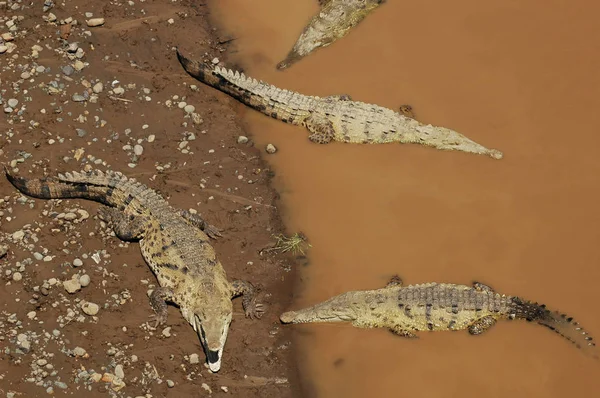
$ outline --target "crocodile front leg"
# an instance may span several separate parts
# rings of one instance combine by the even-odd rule
[[[415,115],[412,106],[405,104],[406,105],[401,105],[399,108],[399,113],[406,117],[413,119],[415,119]]]
[[[164,287],[156,287],[152,292],[150,296],[150,305],[156,313],[150,316],[150,321],[155,321],[155,328],[160,325],[165,324],[167,319],[168,311],[167,301],[173,301],[173,293],[172,289]]]
[[[408,338],[418,338],[418,336],[414,333],[408,330],[404,329],[399,325],[395,325],[394,327],[389,327],[389,331],[398,336]]]
[[[311,142],[321,144],[326,144],[332,141],[334,137],[335,133],[333,126],[330,120],[322,116],[313,113],[303,121],[303,125],[312,133],[308,137]]]
[[[246,317],[253,318],[261,318],[265,311],[263,304],[257,302],[257,290],[250,282],[241,280],[235,280],[231,282],[232,290],[232,298],[241,295],[243,296],[242,303],[245,313]]]
[[[397,275],[393,275],[388,283],[387,282],[386,288],[395,287],[401,287],[403,284],[403,282],[401,278]]]
[[[187,210],[180,210],[179,213],[182,217],[192,225],[198,228],[204,232],[208,236],[213,239],[217,239],[218,237],[222,237],[221,231],[214,226],[209,224],[198,214],[192,213]]]
[[[121,239],[127,241],[142,239],[148,224],[148,219],[144,216],[128,216],[121,211],[115,208],[104,206],[99,209],[98,213],[99,217],[111,225],[116,236]]]
[[[496,323],[496,319],[489,315],[481,318],[473,322],[468,328],[468,332],[472,335],[478,335],[486,331]]]

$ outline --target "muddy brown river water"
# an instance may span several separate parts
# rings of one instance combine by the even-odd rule
[[[267,158],[275,167],[289,229],[304,231],[311,241],[310,264],[301,270],[294,308],[310,305],[347,290],[379,288],[396,272],[409,284],[432,281],[462,283],[480,280],[501,292],[539,301],[573,316],[595,336],[600,336],[600,252],[598,248],[600,219],[598,177],[600,173],[600,43],[597,26],[600,4],[585,0],[575,7],[568,1],[490,2],[467,0],[387,1],[346,37],[282,72],[275,70],[318,7],[314,0],[210,1],[211,11],[224,30],[237,38],[235,58],[251,76],[291,90],[313,95],[350,94],[354,99],[393,108],[410,103],[421,121],[452,128],[485,146],[503,150],[505,159],[498,161],[486,157],[397,144],[367,146],[334,143],[322,146],[309,143],[305,129],[287,125],[238,105],[257,144],[275,143],[280,152]],[[584,355],[565,340],[539,326],[522,322],[503,322],[477,338],[465,332],[422,333],[417,340],[403,339],[383,330],[360,330],[347,325],[292,325],[304,381],[306,397],[394,397],[402,395],[424,397],[541,397],[594,396],[600,394],[600,364]]]

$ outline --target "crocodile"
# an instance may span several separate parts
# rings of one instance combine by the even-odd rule
[[[209,369],[213,372],[219,371],[232,315],[232,297],[243,295],[242,303],[246,316],[250,318],[260,318],[264,312],[264,306],[257,301],[257,289],[249,282],[241,280],[228,281],[225,271],[208,239],[217,239],[221,234],[217,228],[209,224],[196,213],[172,208],[157,192],[119,172],[94,170],[61,174],[56,177],[29,179],[14,175],[5,167],[6,178],[22,193],[32,197],[45,199],[80,198],[95,201],[103,204],[99,211],[100,218],[106,221],[113,229],[116,236],[124,240],[139,240],[143,257],[157,278],[159,287],[155,288],[150,295],[150,304],[154,311],[150,318],[156,327],[167,322],[167,302],[177,304],[185,320],[190,323],[199,337],[206,354]]]
[[[294,46],[285,59],[277,64],[277,69],[282,70],[287,68],[309,54],[319,48],[328,46],[337,40],[347,35],[352,28],[361,22],[364,18],[381,4],[385,0],[319,0],[321,7],[318,14],[313,17],[303,31]]]
[[[502,152],[495,149],[489,149],[450,129],[423,124],[404,114],[380,106],[354,101],[347,95],[335,95],[324,97],[308,96],[279,88],[220,66],[189,59],[176,50],[179,61],[187,73],[194,78],[229,95],[242,103],[278,120],[295,125],[303,126],[311,133],[308,138],[312,143],[325,144],[335,141],[347,143],[379,144],[395,142],[420,144],[443,150],[452,150],[485,155],[500,160],[503,156]]]
[[[417,337],[416,331],[454,331],[467,329],[472,336],[482,334],[500,320],[522,319],[542,325],[554,331],[574,344],[586,353],[597,359],[598,355],[594,340],[573,318],[561,313],[548,310],[545,305],[527,301],[519,297],[496,293],[492,288],[479,282],[473,282],[473,286],[438,283],[431,283],[403,286],[401,279],[396,274],[383,289],[346,292],[308,308],[283,313],[280,317],[281,323],[344,322],[351,322],[353,326],[361,328],[386,328],[398,336],[413,338]]]

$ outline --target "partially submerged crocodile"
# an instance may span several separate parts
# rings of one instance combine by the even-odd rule
[[[354,326],[364,328],[387,328],[396,335],[412,338],[417,337],[415,331],[453,331],[467,329],[471,335],[480,335],[501,319],[522,319],[535,322],[556,332],[592,356],[598,358],[593,340],[573,318],[547,309],[545,305],[530,302],[515,296],[502,295],[492,290],[489,286],[476,282],[472,286],[432,283],[414,285],[403,287],[401,279],[395,275],[384,288],[376,290],[346,292],[309,308],[284,313],[279,317],[283,323],[338,322],[351,322]]]
[[[5,169],[8,180],[21,192],[32,197],[47,199],[58,198],[82,198],[102,203],[107,206],[101,208],[100,215],[113,226],[116,235],[123,240],[139,240],[142,254],[157,278],[160,287],[154,289],[150,296],[150,303],[156,314],[150,318],[156,321],[156,326],[167,321],[167,301],[178,305],[184,318],[189,322],[197,333],[205,350],[210,370],[216,372],[220,369],[223,349],[232,317],[232,298],[243,294],[243,305],[246,316],[259,318],[263,312],[263,306],[256,302],[256,291],[251,283],[239,280],[229,282],[222,266],[209,242],[209,237],[214,238],[221,235],[218,230],[204,221],[199,215],[174,209],[155,191],[119,172],[107,171],[78,172],[59,174],[57,178],[27,179],[13,175]]]
[[[347,95],[330,96],[322,98],[315,96],[306,96],[292,91],[284,90],[246,76],[244,74],[202,62],[190,60],[177,51],[178,58],[186,72],[196,79],[227,94],[241,102],[267,115],[284,122],[303,126],[311,132],[309,139],[315,143],[324,144],[334,141],[350,143],[378,144],[395,142],[420,144],[443,150],[452,150],[486,155],[500,160],[503,156],[501,151],[486,148],[455,131],[447,128],[423,124],[401,113],[379,106],[351,100]]]
[[[364,19],[367,15],[381,4],[385,0],[319,0],[321,8],[318,14],[313,17],[303,31],[292,49],[284,60],[277,64],[277,69],[283,70],[287,68],[320,47],[325,47],[331,44],[337,40],[347,35],[350,30]]]

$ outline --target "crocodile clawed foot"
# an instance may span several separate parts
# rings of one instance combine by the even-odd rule
[[[212,225],[207,225],[204,230],[203,232],[208,236],[213,239],[218,239],[218,237],[222,237],[221,230]]]
[[[399,108],[399,112],[404,116],[413,119],[415,119],[415,115],[412,106],[405,104],[406,105],[401,105]]]
[[[157,329],[156,328],[161,325],[166,324],[167,317],[164,315],[155,313],[149,316],[149,322],[154,322],[154,324],[153,328]]]
[[[115,209],[108,206],[102,206],[98,209],[97,213],[98,217],[105,222],[111,224],[113,221],[114,211]]]
[[[260,319],[264,314],[266,310],[266,306],[264,304],[260,303],[252,302],[245,311],[246,318],[247,317],[251,319]]]

